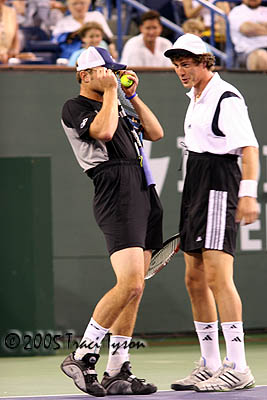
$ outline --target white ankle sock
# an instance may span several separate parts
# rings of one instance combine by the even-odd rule
[[[99,353],[102,340],[107,333],[109,329],[104,328],[97,323],[92,317],[87,327],[83,337],[80,343],[78,348],[76,350],[74,355],[74,359],[79,360],[81,360],[86,353]]]
[[[111,336],[110,338],[109,351],[109,356],[106,371],[110,376],[114,376],[118,373],[119,373],[122,365],[125,361],[129,361],[129,345],[131,341],[132,337],[120,336]]]
[[[235,363],[235,370],[239,372],[244,372],[247,366],[245,354],[244,338],[243,325],[243,321],[238,321],[236,322],[229,322],[221,323],[222,328],[224,337],[226,344],[226,357],[228,361]]]
[[[200,343],[201,355],[204,359],[206,363],[206,366],[214,372],[218,370],[221,366],[221,359],[219,347],[218,325],[218,321],[212,322],[206,322],[208,323],[202,322],[194,321],[195,327],[198,337]]]

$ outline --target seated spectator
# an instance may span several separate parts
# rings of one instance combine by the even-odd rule
[[[39,27],[45,31],[49,34],[52,29],[59,19],[62,19],[65,13],[67,8],[61,1],[53,0],[11,0],[10,2],[16,10],[17,14],[17,18],[19,26],[26,27]]]
[[[1,29],[0,34],[0,63],[6,64],[10,58],[16,57],[20,50],[20,46],[18,34],[18,26],[16,16],[16,12],[14,8],[5,5],[5,0],[0,0],[0,25]]]
[[[75,51],[70,57],[68,65],[70,66],[74,66],[76,65],[76,61],[80,54],[86,49],[91,46],[97,47],[101,47],[107,49],[108,49],[108,45],[107,44],[103,39],[104,33],[103,29],[101,25],[95,22],[90,22],[85,24],[84,24],[80,30],[77,33],[81,40],[83,44],[83,48],[80,49]]]
[[[169,59],[163,56],[165,51],[173,45],[168,39],[161,37],[162,27],[160,20],[160,14],[154,10],[151,10],[141,15],[141,22],[139,28],[141,33],[138,35],[133,37],[126,42],[122,52],[121,63],[131,66],[163,67],[169,67],[172,65]]]
[[[54,28],[52,33],[54,38],[57,39],[61,34],[66,33],[73,32],[79,30],[81,26],[88,22],[96,22],[100,24],[103,28],[106,38],[105,40],[108,42],[108,48],[111,55],[116,59],[117,57],[117,52],[114,43],[110,43],[113,37],[113,33],[109,27],[103,14],[98,11],[88,11],[91,4],[91,0],[67,0],[67,5],[71,15],[65,15],[62,19],[58,21]]]
[[[203,22],[198,19],[194,18],[190,18],[183,23],[182,26],[184,33],[189,33],[193,34],[202,38],[205,32],[205,26]],[[211,49],[208,43],[205,42],[207,50],[207,53],[212,53]]]
[[[182,26],[184,33],[191,33],[201,37],[204,31],[205,31],[205,27],[204,23],[200,20],[195,18],[189,18],[191,19],[187,19],[182,25]]]
[[[205,26],[205,29],[210,31],[211,25],[211,13],[209,9],[203,6],[195,0],[183,0],[184,10],[186,18],[200,18],[203,22]],[[215,14],[215,34],[218,41],[224,40],[225,36],[225,22],[223,18]],[[215,5],[223,11],[228,15],[230,11],[230,7],[228,2],[219,2]],[[212,4],[212,0],[211,1]]]
[[[232,39],[237,57],[236,63],[238,67],[243,67],[249,70],[267,70],[267,7],[261,6],[262,0],[243,0],[241,5],[234,7],[229,14],[230,30]]]
[[[18,25],[19,23],[19,37],[22,49],[24,48],[28,40],[35,40],[36,32],[34,29],[32,31],[28,28],[39,28],[43,31],[44,35],[49,39],[51,35],[51,31],[56,24],[58,20],[62,19],[66,10],[66,8],[61,1],[53,0],[11,0],[10,2],[16,10]]]

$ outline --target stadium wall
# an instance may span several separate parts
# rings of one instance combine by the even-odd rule
[[[95,222],[92,211],[93,185],[78,165],[60,123],[61,108],[65,100],[78,94],[79,88],[73,71],[59,70],[19,70],[0,69],[0,94],[1,114],[0,157],[50,157],[51,163],[52,226],[55,325],[57,329],[65,331],[71,329],[81,335],[98,300],[115,282],[102,235]],[[237,286],[243,299],[243,310],[246,329],[267,327],[267,313],[262,311],[267,301],[266,283],[267,279],[266,257],[267,241],[267,166],[266,162],[267,152],[266,120],[267,112],[266,93],[267,75],[262,73],[245,73],[220,71],[220,75],[239,89],[245,97],[253,125],[260,144],[261,167],[259,189],[260,217],[253,225],[242,227],[238,241],[235,274]],[[180,146],[183,136],[183,120],[188,103],[188,99],[174,72],[168,71],[138,72],[140,82],[138,93],[157,115],[165,130],[165,137],[161,142],[146,145],[164,208],[164,238],[177,232],[179,217],[178,213],[183,182],[184,170],[179,171],[182,151]],[[184,264],[182,254],[178,254],[169,266],[147,284],[136,326],[136,332],[141,333],[183,332],[193,330],[190,306],[184,283]],[[6,251],[19,251],[14,242]],[[18,301],[15,293],[12,301]],[[3,228],[0,235],[6,235]]]

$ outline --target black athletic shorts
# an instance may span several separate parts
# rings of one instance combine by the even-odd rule
[[[162,207],[154,186],[147,187],[143,170],[137,160],[111,160],[100,164],[92,170],[86,172],[93,180],[95,188],[95,193],[93,206],[95,218],[97,223],[104,234],[106,241],[109,255],[125,248],[136,247],[140,247],[144,249],[158,249],[162,247],[162,216],[163,212]]]
[[[236,244],[236,240],[238,225],[235,221],[235,215],[237,206],[239,185],[241,177],[240,169],[237,163],[237,156],[228,154],[224,155],[217,155],[209,153],[201,153],[189,152],[186,175],[182,198],[180,221],[181,249],[186,252],[201,252],[203,248],[207,249],[222,250],[234,256]]]

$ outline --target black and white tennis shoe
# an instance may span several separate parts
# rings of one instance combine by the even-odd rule
[[[116,375],[110,378],[109,373],[105,372],[101,384],[106,390],[108,395],[125,395],[123,394],[145,395],[153,393],[157,391],[157,387],[150,383],[145,383],[145,379],[140,379],[133,375],[131,371],[131,363],[127,361],[123,363],[120,372]]]
[[[84,392],[93,396],[102,397],[106,395],[106,391],[97,380],[97,375],[95,369],[95,364],[99,358],[99,354],[88,353],[79,361],[74,359],[74,353],[72,353],[62,362],[61,367],[62,371],[68,376],[73,379],[74,382],[77,387]]]
[[[174,382],[171,386],[171,390],[172,389],[176,391],[189,390],[194,390],[194,385],[195,385],[200,382],[206,381],[207,380],[213,376],[213,372],[208,368],[205,365],[205,360],[201,357],[199,361],[195,362],[196,366],[190,375],[189,375],[183,379],[178,380]]]

